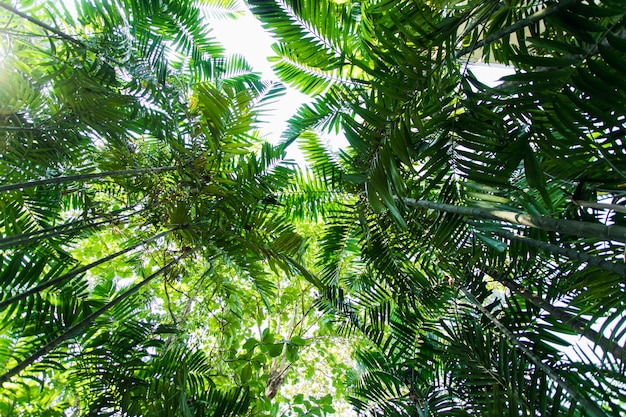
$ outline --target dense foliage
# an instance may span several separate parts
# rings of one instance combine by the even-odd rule
[[[0,3],[1,34],[0,111],[0,291],[0,415],[118,415],[129,416],[326,415],[345,392],[356,413],[364,415],[622,415],[626,411],[625,342],[626,132],[626,4],[620,0],[397,1],[251,0],[249,6],[276,39],[274,65],[279,78],[315,98],[294,115],[279,147],[266,144],[256,131],[259,116],[285,89],[281,84],[260,80],[241,56],[229,56],[211,36],[207,16],[236,17],[238,4],[230,1],[99,0],[75,2],[31,1]],[[476,61],[507,65],[513,72],[495,87],[483,84],[471,71]],[[283,159],[284,149],[296,141],[308,155],[309,169],[302,172]],[[336,155],[319,139],[326,132],[341,132],[351,145]],[[357,362],[347,370],[347,341]],[[287,395],[284,383],[305,391]],[[318,381],[322,369],[333,383]],[[297,384],[309,380],[309,392]]]
[[[315,103],[301,107],[285,135],[286,142],[299,140],[309,153],[312,169],[330,191],[352,196],[354,202],[328,218],[319,261],[326,292],[323,304],[327,311],[343,319],[343,332],[366,335],[373,343],[356,354],[363,370],[353,384],[351,402],[363,415],[623,415],[625,408],[624,332],[626,328],[624,250],[626,154],[624,143],[626,90],[623,77],[626,66],[626,3],[619,1],[252,1],[250,6],[278,40],[274,68],[284,81],[316,97]],[[483,84],[473,73],[472,63],[481,61],[508,66],[512,73],[494,87]],[[339,155],[331,155],[314,132],[343,131],[351,146]]]
[[[101,2],[58,2],[23,2],[18,8],[2,3],[2,130],[1,285],[0,383],[0,415],[232,415],[270,413],[272,399],[301,351],[327,329],[316,324],[321,315],[312,307],[312,286],[302,275],[306,242],[285,210],[271,200],[274,193],[292,182],[293,168],[282,160],[283,151],[262,141],[255,127],[260,114],[285,88],[280,84],[260,80],[241,56],[229,56],[209,34],[207,14],[238,14],[237,4],[226,2]],[[332,407],[327,403],[309,405],[320,412]]]

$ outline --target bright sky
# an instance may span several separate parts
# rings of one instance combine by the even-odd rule
[[[271,37],[262,27],[245,5],[241,5],[243,15],[236,20],[226,19],[218,19],[211,22],[213,33],[229,52],[244,55],[256,71],[260,72],[264,79],[277,80],[268,61],[267,57],[274,55],[271,46],[274,41]],[[310,101],[308,97],[288,87],[286,93],[277,104],[275,112],[265,117],[261,132],[271,143],[277,143],[281,141],[280,135],[287,127],[287,121],[302,103]],[[502,66],[496,67],[479,64],[470,66],[472,70],[479,79],[486,84],[493,85],[497,84],[500,77],[512,73],[509,69]],[[324,139],[333,150],[347,145],[347,141],[341,136],[328,135]],[[296,148],[297,144],[293,144],[286,157],[296,160],[299,164],[303,164],[304,160],[301,152]]]
[[[213,33],[220,41],[228,52],[243,55],[256,71],[260,72],[264,79],[278,81],[272,70],[271,65],[268,61],[268,57],[274,55],[271,46],[274,42],[270,35],[264,31],[261,25],[244,5],[240,6],[244,12],[243,16],[235,20],[223,19],[212,22]],[[288,87],[286,93],[276,104],[276,110],[264,117],[260,132],[272,143],[277,143],[281,141],[280,135],[287,127],[287,121],[295,112],[301,104],[311,100],[306,96],[293,89]],[[302,165],[305,159],[294,143],[288,151],[287,158],[293,159]]]

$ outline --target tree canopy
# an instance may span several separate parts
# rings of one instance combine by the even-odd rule
[[[626,4],[620,0],[460,0],[426,1],[248,0],[249,8],[275,38],[273,68],[284,84],[262,80],[240,56],[229,55],[211,35],[207,16],[236,17],[242,6],[233,0],[177,1],[83,0],[0,3],[2,61],[0,75],[0,370],[0,415],[224,416],[329,415],[347,400],[355,414],[372,416],[464,415],[619,416],[626,412],[625,342],[626,240]],[[272,146],[259,134],[259,119],[283,93],[286,84],[314,97],[294,114],[280,144]],[[512,71],[495,86],[486,85],[472,72],[475,63],[507,66]],[[285,148],[298,145],[305,151],[309,167],[302,169],[285,159]],[[320,137],[331,131],[344,135],[350,146],[333,153]]]

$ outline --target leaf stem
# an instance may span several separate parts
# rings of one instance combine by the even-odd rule
[[[599,345],[605,352],[609,352],[616,359],[622,361],[626,360],[626,353],[622,347],[614,341],[607,338],[602,334],[590,328],[587,324],[561,309],[554,306],[515,282],[509,279],[495,276],[495,279],[510,289],[513,293],[517,293],[532,304],[542,309],[580,335]]]
[[[519,241],[536,248],[541,249],[553,254],[558,254],[574,260],[586,263],[590,265],[596,266],[606,271],[614,273],[622,277],[626,277],[626,265],[614,263],[588,254],[567,248],[565,248],[552,244],[502,230],[492,232],[507,239]]]
[[[176,170],[179,166],[166,166],[162,167],[145,168],[125,170],[108,171],[97,173],[73,175],[71,176],[63,176],[25,182],[0,186],[0,192],[4,192],[29,188],[45,185],[56,184],[75,181],[85,181],[91,179],[122,176],[133,175],[139,175],[149,173],[156,173]]]
[[[515,23],[497,32],[492,34],[470,46],[463,48],[455,53],[455,57],[459,58],[472,52],[477,49],[490,44],[510,34],[544,19],[553,14],[563,9],[566,9],[572,6],[581,0],[563,0],[555,5],[546,8],[536,12],[530,16],[515,22]]]
[[[0,7],[34,24],[43,28],[48,31],[53,33],[61,38],[74,44],[84,49],[88,49],[86,44],[63,32],[62,32],[40,20],[33,17],[23,12],[8,4],[0,2]]]
[[[24,245],[40,241],[47,238],[64,235],[75,235],[76,233],[86,229],[93,228],[107,224],[124,220],[140,213],[146,210],[146,208],[139,209],[127,214],[121,214],[134,208],[132,206],[119,210],[86,219],[69,222],[64,224],[30,232],[6,237],[0,239],[0,249],[4,249],[21,245]],[[105,220],[97,220],[103,218]]]

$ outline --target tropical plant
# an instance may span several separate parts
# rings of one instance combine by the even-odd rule
[[[353,402],[358,411],[367,415],[562,415],[623,415],[626,384],[624,377],[625,221],[624,86],[626,10],[622,1],[393,1],[249,0],[250,7],[277,39],[275,69],[284,81],[317,98],[301,108],[285,134],[286,145],[299,139],[306,147],[321,196],[339,195],[347,203],[341,212],[329,217],[320,259],[326,292],[319,304],[342,320],[344,331],[365,334],[373,343],[358,356],[363,370],[355,376]],[[512,73],[495,86],[484,85],[473,73],[472,64],[478,61],[508,66]],[[337,156],[326,149],[313,132],[342,131],[350,145]],[[577,348],[576,338],[585,338],[592,348]]]
[[[228,56],[210,35],[206,13],[237,14],[237,3],[228,1],[102,2],[22,2],[12,5],[1,3],[2,39],[0,134],[0,187],[1,323],[0,330],[0,415],[169,415],[220,416],[269,413],[271,406],[265,389],[285,374],[314,333],[305,333],[319,318],[311,310],[310,282],[289,278],[304,271],[305,239],[297,231],[287,210],[271,201],[274,193],[291,183],[293,168],[282,159],[284,151],[263,142],[255,128],[260,110],[282,94],[283,85],[260,80],[240,56]],[[258,326],[258,336],[249,333]]]

